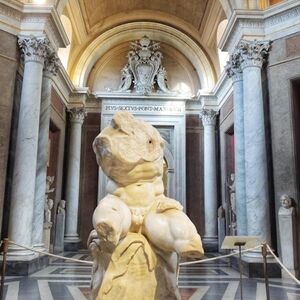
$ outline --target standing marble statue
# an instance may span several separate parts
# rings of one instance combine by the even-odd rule
[[[93,225],[95,230],[90,233],[88,244],[94,259],[93,277],[92,281],[93,299],[102,300],[128,299],[133,300],[154,300],[181,299],[176,284],[176,277],[179,257],[201,257],[203,253],[201,239],[191,221],[182,211],[182,207],[178,201],[168,198],[163,194],[164,188],[162,179],[163,169],[163,152],[164,142],[159,133],[155,128],[143,121],[135,119],[132,115],[126,112],[120,112],[115,114],[109,126],[104,129],[95,139],[93,146],[99,164],[109,179],[107,196],[102,199],[94,212],[93,219]]]
[[[229,196],[229,219],[229,223],[230,235],[236,235],[236,198],[235,179],[235,174],[233,173],[231,173],[230,178],[227,183],[227,187]]]
[[[54,205],[54,201],[48,196],[51,193],[55,190],[55,188],[51,188],[52,183],[53,185],[54,180],[54,176],[47,176],[46,181],[46,190],[44,208],[44,214],[43,235],[43,240],[46,250],[49,251],[50,247],[50,237],[52,225],[52,210]]]
[[[65,213],[66,201],[64,200],[60,200],[60,201],[57,208],[56,222],[55,227],[55,234],[54,249],[54,253],[59,253],[63,252],[64,248],[64,243],[65,223]]]

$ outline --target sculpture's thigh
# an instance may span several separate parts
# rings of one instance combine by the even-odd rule
[[[131,223],[131,213],[127,205],[120,200],[116,197],[111,195],[109,195],[102,199],[97,207],[94,212],[93,217],[93,225],[96,230],[100,240],[104,242],[112,243],[113,245],[117,245],[120,239],[126,235],[130,227]]]
[[[180,256],[195,257],[199,257],[203,255],[203,250],[201,240],[194,225],[184,213],[175,209],[171,209],[161,213],[150,212],[145,219],[144,226],[144,232],[152,243],[159,248],[168,251],[176,251]]]

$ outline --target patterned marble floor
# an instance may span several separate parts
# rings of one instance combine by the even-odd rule
[[[58,259],[54,259],[48,267],[27,277],[6,277],[5,284],[5,300],[85,300],[89,299],[89,286],[91,269],[89,266]],[[179,285],[182,297],[182,300],[240,300],[239,280],[239,274],[229,266],[225,260],[215,262],[211,262],[190,266],[180,267]],[[300,300],[300,287],[288,280],[274,279],[270,279],[270,295],[272,300]],[[253,279],[243,278],[244,300],[262,300],[266,299],[264,282],[260,279]],[[86,252],[80,252],[76,254],[68,253],[64,256],[87,260],[88,256]]]

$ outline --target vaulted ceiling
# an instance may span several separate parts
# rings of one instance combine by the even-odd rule
[[[116,14],[123,13],[128,13],[139,10],[144,10],[153,11],[153,13],[158,12],[166,13],[173,16],[181,19],[189,23],[199,30],[204,15],[208,0],[158,0],[113,0],[115,1],[107,0],[80,0],[80,5],[84,13],[84,16],[87,23],[87,27],[91,28],[98,24],[103,22],[107,18]],[[151,14],[147,17],[151,19]]]
[[[226,16],[219,0],[99,0],[59,0],[58,4],[64,2],[63,14],[71,20],[72,29],[71,49],[68,64],[68,72],[75,85],[83,86],[87,83],[89,74],[99,59],[123,43],[128,43],[132,40],[141,38],[143,34],[152,39],[161,42],[182,53],[195,69],[201,83],[201,87],[210,89],[214,84],[220,69],[219,64],[216,36],[219,24]]]

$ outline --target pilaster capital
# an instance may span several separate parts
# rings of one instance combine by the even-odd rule
[[[218,112],[214,110],[210,109],[201,109],[200,113],[200,117],[202,120],[203,126],[215,126],[216,124],[216,117],[218,114]]]
[[[60,65],[60,61],[55,51],[50,51],[44,61],[44,75],[47,76],[56,76],[58,72]]]
[[[240,54],[241,58],[241,68],[243,69],[247,67],[257,67],[261,68],[263,64],[267,59],[271,46],[271,41],[256,41],[258,40],[251,41],[245,40],[241,40],[238,45],[237,48]]]
[[[71,123],[78,123],[83,124],[84,119],[87,114],[85,107],[74,107],[69,109],[68,110],[68,111],[70,115],[70,119]]]
[[[50,45],[48,38],[44,37],[38,37],[31,35],[29,36],[19,36],[18,43],[20,49],[24,58],[24,63],[31,61],[39,63],[43,65],[44,61],[48,54],[49,53]]]
[[[230,55],[229,60],[226,65],[225,68],[227,74],[230,79],[231,77],[233,81],[239,81],[243,79],[242,75],[241,62],[241,56],[239,52],[240,51],[236,51]]]

